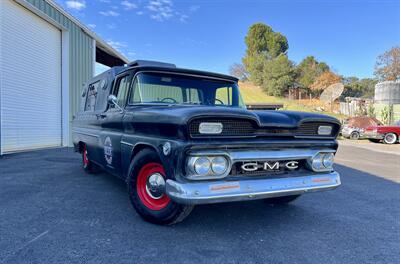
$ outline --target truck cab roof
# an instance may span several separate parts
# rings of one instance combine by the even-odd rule
[[[239,81],[237,78],[229,75],[211,72],[182,68],[178,68],[175,64],[163,62],[146,60],[136,60],[124,66],[116,66],[101,74],[102,75],[106,73],[115,76],[125,71],[133,69],[142,70],[156,71],[160,71],[174,73],[180,73],[198,76],[208,77],[221,79],[228,80],[235,82]]]

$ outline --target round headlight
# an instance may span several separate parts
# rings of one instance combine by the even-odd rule
[[[211,164],[212,171],[216,174],[220,175],[225,173],[227,169],[228,165],[228,162],[226,158],[224,157],[216,157],[212,159]]]
[[[332,168],[334,161],[334,154],[332,153],[327,153],[323,155],[323,157],[322,162],[325,168]]]
[[[211,167],[211,163],[209,159],[205,157],[199,157],[194,163],[194,171],[199,175],[207,175],[209,172]]]
[[[313,157],[311,165],[312,165],[312,169],[316,171],[318,171],[324,169],[324,167],[322,157],[323,157],[320,153],[318,154],[317,155]]]

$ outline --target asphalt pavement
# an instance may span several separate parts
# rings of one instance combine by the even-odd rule
[[[366,140],[360,140],[356,141],[352,140],[341,140],[339,143],[339,148],[335,160],[336,163],[372,174],[395,182],[400,183],[400,144],[390,145],[379,143],[373,143]]]
[[[218,263],[396,263],[400,263],[400,185],[392,180],[393,169],[384,170],[355,165],[357,158],[354,148],[344,147],[339,150],[337,170],[341,173],[343,185],[338,189],[326,192],[306,194],[292,204],[285,206],[270,206],[260,201],[198,206],[184,222],[173,226],[158,226],[144,222],[135,212],[129,202],[125,183],[107,174],[87,175],[80,169],[80,156],[69,149],[55,149],[8,155],[0,157],[0,263]],[[387,154],[365,150],[361,155],[384,165],[388,158]]]

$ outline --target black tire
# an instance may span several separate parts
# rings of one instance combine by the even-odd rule
[[[369,141],[374,143],[378,143],[381,141],[378,139],[369,139]]]
[[[158,155],[154,150],[148,149],[144,149],[137,153],[132,161],[129,169],[127,181],[128,193],[132,204],[138,214],[145,220],[152,223],[162,225],[171,225],[182,221],[188,216],[194,207],[191,205],[185,205],[179,204],[169,199],[165,193],[156,200],[165,200],[163,204],[159,206],[160,208],[155,209],[152,206],[146,205],[146,199],[143,198],[143,190],[142,183],[144,178],[148,179],[152,175],[143,173],[143,169],[148,167],[151,168],[155,164],[162,166]],[[165,177],[165,171],[163,174],[161,171],[156,173],[158,173]],[[159,202],[154,199],[150,202]],[[147,194],[149,191],[147,188]],[[168,198],[168,202],[165,201]]]
[[[89,154],[85,144],[82,144],[81,147],[80,151],[82,156],[82,167],[85,172],[89,174],[96,174],[99,170],[98,166],[95,164],[90,160],[90,154]]]
[[[302,195],[289,195],[291,196],[286,196],[270,198],[264,199],[265,202],[269,204],[278,205],[286,204],[291,202],[295,200],[301,196]]]
[[[353,140],[357,140],[361,137],[360,136],[359,132],[354,131],[354,133],[353,131],[350,135],[350,139]]]
[[[386,133],[383,139],[383,142],[386,144],[395,144],[398,140],[397,135],[394,133]]]

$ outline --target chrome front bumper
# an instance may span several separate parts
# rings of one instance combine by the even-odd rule
[[[166,187],[166,192],[169,197],[177,203],[186,204],[201,204],[226,202],[261,199],[275,197],[300,194],[319,191],[334,189],[341,185],[340,176],[337,172],[331,172],[327,173],[317,174],[305,176],[285,178],[244,180],[232,181],[221,180],[217,181],[181,183],[171,180],[167,180]]]

